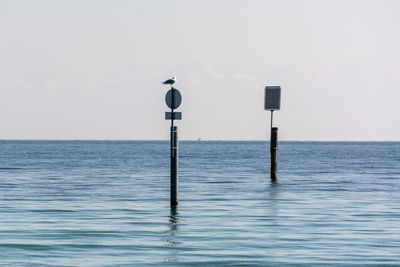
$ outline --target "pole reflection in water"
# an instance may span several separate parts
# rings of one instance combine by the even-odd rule
[[[271,181],[270,187],[268,189],[269,194],[268,195],[268,199],[270,203],[271,217],[273,220],[273,224],[275,225],[277,224],[276,220],[279,214],[278,213],[278,203],[279,199],[278,198],[279,190],[279,186],[278,182],[274,181]]]
[[[170,209],[170,213],[169,217],[168,228],[169,228],[167,232],[168,235],[166,239],[166,246],[168,249],[168,256],[164,258],[165,263],[166,262],[179,262],[178,255],[179,257],[179,250],[180,250],[179,246],[183,242],[179,241],[179,237],[178,235],[180,227],[179,226],[179,222],[180,218],[179,216],[178,207],[176,206],[171,206]]]
[[[169,225],[170,229],[170,233],[171,235],[175,235],[175,232],[180,229],[179,228],[178,222],[179,224],[179,215],[177,206],[171,206],[170,208]]]
[[[279,185],[276,181],[272,181],[267,189],[265,212],[266,212],[265,217],[268,222],[265,230],[267,234],[267,239],[265,244],[266,254],[272,257],[276,257],[279,254],[277,249],[280,237],[279,231],[281,227],[279,209]]]

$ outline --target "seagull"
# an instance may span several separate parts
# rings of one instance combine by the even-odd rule
[[[172,86],[177,80],[175,76],[173,76],[172,79],[169,79],[161,83],[166,84],[170,84],[171,86],[172,88]]]

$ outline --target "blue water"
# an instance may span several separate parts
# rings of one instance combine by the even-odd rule
[[[169,142],[160,141],[0,141],[0,265],[7,266],[270,266],[286,265],[299,266],[387,265],[400,266],[400,142],[279,142],[278,184],[269,182],[268,165],[268,142],[180,142],[179,205],[175,210],[169,207]]]

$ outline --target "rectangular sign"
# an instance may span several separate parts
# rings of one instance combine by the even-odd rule
[[[266,86],[265,89],[265,96],[264,109],[267,110],[279,110],[280,108],[281,89],[280,86]]]
[[[171,120],[173,116],[174,121],[175,120],[181,120],[182,118],[182,113],[180,112],[175,112],[173,113],[169,112],[165,112],[165,119],[167,120]]]

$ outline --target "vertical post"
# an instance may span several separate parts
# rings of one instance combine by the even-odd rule
[[[271,181],[275,182],[277,179],[277,161],[278,141],[278,128],[276,127],[272,127],[271,130],[270,146],[271,162]]]
[[[271,110],[271,117],[270,128],[272,134],[273,122],[273,114],[274,110]]]
[[[178,203],[178,139],[178,131],[176,126],[174,126],[174,110],[172,107],[171,112],[171,138],[170,136],[171,142],[171,146],[170,157],[171,161],[170,172],[170,202],[171,206],[176,206]],[[175,106],[175,98],[174,93],[175,95],[175,89],[171,85],[172,93],[172,106]]]
[[[175,88],[171,86],[172,98],[171,96],[172,107],[176,106],[175,105],[175,98],[174,100],[175,96],[174,97],[175,93]],[[171,108],[171,127],[175,126],[174,125],[174,108]]]
[[[264,109],[271,111],[271,123],[270,127],[271,131],[270,142],[270,149],[271,171],[270,169],[271,175],[271,181],[275,182],[277,179],[277,161],[278,139],[278,128],[273,126],[273,114],[275,110],[280,110],[281,86],[265,86],[265,92]]]
[[[170,200],[171,206],[176,206],[178,203],[178,131],[176,126],[171,125],[171,146],[170,157],[171,161],[170,184]]]
[[[165,112],[165,120],[171,120],[170,133],[170,200],[171,208],[178,206],[178,143],[178,127],[174,126],[174,119],[181,120],[181,112],[173,112],[180,106],[182,98],[179,90],[175,89],[173,85],[177,79],[174,77],[162,83],[167,84],[171,84],[171,89],[167,93],[165,99],[167,105],[171,110],[171,112]]]

